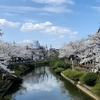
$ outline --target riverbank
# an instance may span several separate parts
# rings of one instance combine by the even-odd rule
[[[12,85],[17,83],[17,84],[22,82],[22,79],[20,78],[8,78],[10,79],[6,79],[6,80],[2,86],[0,88],[1,92],[0,90],[0,100],[10,100],[11,99],[11,95],[8,95],[8,91],[11,89]]]
[[[92,100],[91,98],[87,97],[88,96],[84,94],[77,89],[75,85],[70,84],[70,82],[66,81],[61,75],[54,73],[54,72],[49,65],[47,66],[48,65],[44,66],[36,67],[35,70],[32,71],[28,74],[24,76],[23,77],[23,81],[20,87],[21,88],[16,88],[18,89],[15,93],[12,89],[13,93],[12,91],[12,96],[11,100],[16,100],[14,99],[19,100]]]
[[[67,80],[73,84],[79,89],[83,92],[90,97],[95,100],[100,100],[100,97],[97,96],[92,92],[88,89],[86,88],[82,85],[78,83],[76,85],[75,81],[71,80],[68,78],[62,73],[60,74]]]
[[[26,74],[27,74],[30,69],[31,71],[35,68],[39,66],[48,65],[48,61],[44,61],[40,62],[32,62],[20,63],[16,63],[9,65],[9,68],[12,68],[10,69],[15,71],[15,75],[13,75],[17,77],[14,77],[10,75],[8,78],[8,75],[5,84],[6,82],[5,86],[3,83],[2,86],[0,88],[0,93],[1,91],[0,96],[0,100],[3,100],[3,96],[4,97],[8,96],[6,94],[9,89],[10,91],[10,87],[11,88],[13,84],[20,84],[17,82],[22,81],[22,78],[21,77]],[[2,78],[1,81],[3,81]],[[3,86],[3,90],[2,88]]]

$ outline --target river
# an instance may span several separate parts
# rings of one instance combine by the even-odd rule
[[[32,72],[28,74],[23,77],[23,81],[18,91],[14,93],[13,92],[12,99],[10,100],[92,100],[92,99],[88,97],[88,96],[83,93],[73,85],[66,80],[61,76],[54,73],[50,68],[45,66],[46,67],[41,67],[35,68]]]

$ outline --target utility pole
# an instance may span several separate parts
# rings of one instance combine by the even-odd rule
[[[74,68],[74,64],[73,66],[74,62],[73,64],[73,58],[69,59],[71,60],[71,65],[73,71]]]

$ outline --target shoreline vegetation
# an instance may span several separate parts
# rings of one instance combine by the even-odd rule
[[[74,85],[83,92],[87,95],[91,97],[91,99],[98,100],[100,100],[100,97],[99,97],[90,90],[86,88],[88,87],[85,87],[85,85],[82,85],[79,83],[76,84],[75,81],[72,80],[67,77],[62,73],[64,72],[61,72],[61,76],[62,76],[68,81],[72,84]]]
[[[35,69],[33,68],[43,65],[50,65],[50,66],[53,70],[55,73],[59,74],[67,80],[71,82],[71,84],[73,84],[84,93],[90,97],[95,100],[100,100],[100,97],[93,92],[91,88],[97,84],[97,75],[92,74],[94,75],[92,75],[90,72],[89,74],[93,77],[91,78],[88,74],[87,76],[85,75],[89,73],[88,72],[81,71],[77,69],[77,68],[73,70],[72,68],[71,70],[71,65],[65,62],[64,59],[58,59],[57,54],[53,59],[45,61],[37,62],[31,62],[27,63],[27,62],[22,64],[20,63],[11,64],[8,66],[10,70],[14,70],[15,71],[15,75],[19,78],[17,79],[21,79],[22,76],[26,74],[24,73],[28,74],[26,72],[31,69]],[[3,97],[5,98],[3,99],[0,98],[2,100],[9,100],[11,99],[11,95],[6,95],[6,91]],[[82,76],[82,75],[86,77],[84,80],[86,81],[87,84],[92,85],[90,86],[87,85],[83,82],[82,84],[83,79],[82,81],[82,78],[80,82],[80,77],[84,78]],[[70,73],[70,77],[67,77],[68,73]],[[12,84],[8,85],[9,88],[7,89],[10,89],[11,85]],[[90,77],[90,79],[87,78]],[[86,78],[88,80],[85,80]],[[100,80],[100,75],[99,78]],[[92,81],[87,81],[90,80]],[[92,83],[94,84],[91,84]]]
[[[67,63],[64,59],[59,59],[58,60],[57,55],[56,56],[53,63],[50,65],[52,65],[51,67],[54,72],[61,75],[61,76],[65,78],[73,84],[82,91],[90,97],[95,100],[100,100],[100,73],[96,73],[85,71],[87,69],[83,68],[83,66],[75,64],[74,66],[73,64],[74,68],[73,70],[71,63],[70,65],[68,61]]]
[[[22,82],[22,78],[21,77],[26,74],[27,74],[28,71],[32,69],[32,70],[36,67],[43,65],[46,65],[50,63],[47,61],[40,61],[38,62],[32,62],[26,63],[28,62],[24,63],[17,63],[11,64],[8,66],[10,70],[14,70],[16,72],[12,75],[15,77],[10,76],[7,72],[6,75],[6,80],[2,80],[2,75],[0,75],[0,100],[10,100],[12,96],[11,95],[7,95],[7,91],[10,90],[11,86],[16,82],[20,84]]]

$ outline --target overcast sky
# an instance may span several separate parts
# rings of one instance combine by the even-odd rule
[[[59,48],[64,44],[69,42],[72,41],[86,37],[87,37],[88,34],[95,34],[97,31],[100,25],[100,0],[0,0],[0,23],[1,23],[0,27],[2,30],[2,31],[4,34],[0,39],[5,41],[7,42],[11,42],[16,41],[14,42],[19,43],[34,42],[32,41],[37,40],[41,43],[40,44],[45,46],[46,45],[50,46],[51,45],[55,48]]]

